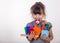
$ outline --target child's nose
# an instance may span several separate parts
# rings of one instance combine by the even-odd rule
[[[37,19],[39,19],[39,15],[37,13],[36,18]]]

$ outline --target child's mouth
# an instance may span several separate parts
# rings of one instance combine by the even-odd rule
[[[39,24],[40,22],[40,20],[35,20],[36,24]]]

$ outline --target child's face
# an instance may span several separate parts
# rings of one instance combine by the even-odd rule
[[[32,12],[32,18],[33,16],[34,20],[40,20],[41,21],[45,15],[44,14],[42,10],[41,9],[41,14],[33,14]]]

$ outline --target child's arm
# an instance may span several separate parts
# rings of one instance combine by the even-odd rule
[[[48,36],[47,39],[45,34],[42,38],[42,40],[47,41],[51,41],[53,38],[52,26],[52,24],[48,22],[49,26],[49,38]]]
[[[53,37],[52,27],[49,31],[49,37],[45,39],[47,40],[45,41],[50,41],[54,38]]]
[[[50,41],[54,38],[53,37],[52,27],[49,31],[49,37],[46,38],[46,36],[44,36],[43,35],[42,40],[46,41]]]

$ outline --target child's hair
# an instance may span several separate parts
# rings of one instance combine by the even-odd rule
[[[40,2],[36,2],[31,8],[32,13],[36,15],[37,14],[41,14],[41,10],[42,10],[44,15],[45,15],[45,8],[44,4]]]

